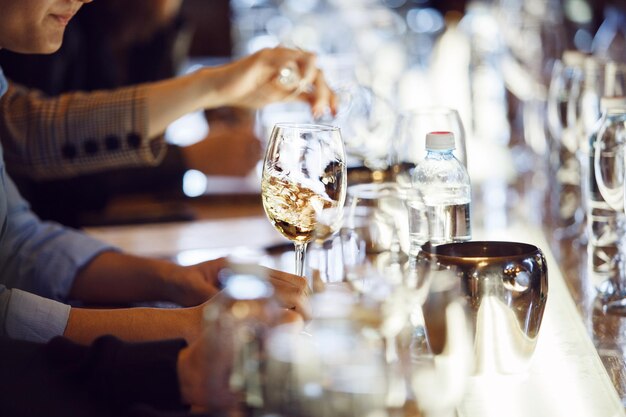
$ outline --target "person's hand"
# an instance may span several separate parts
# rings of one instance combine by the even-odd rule
[[[219,281],[219,272],[229,264],[224,257],[215,259],[188,266],[176,266],[171,270],[167,270],[167,275],[162,278],[165,283],[165,293],[170,301],[174,302],[182,306],[196,306],[205,302],[219,292],[221,288],[221,284]]]
[[[248,274],[263,278],[272,285],[274,292],[274,297],[282,307],[292,310],[298,313],[305,319],[310,318],[310,309],[308,296],[310,292],[306,279],[300,276],[285,272],[265,267],[257,264],[239,263],[229,263],[228,268],[235,274]]]
[[[238,401],[236,393],[231,392],[229,388],[229,380],[234,351],[232,334],[219,334],[219,340],[206,332],[187,347],[181,350],[178,357],[177,365],[178,379],[182,402],[189,405],[207,410],[217,409],[236,405]],[[282,310],[280,317],[275,321],[274,325],[292,323],[294,332],[302,328],[302,317],[290,310]],[[231,330],[226,327],[222,331]]]
[[[274,288],[274,295],[283,307],[294,311],[298,313],[305,319],[310,319],[310,311],[309,298],[310,290],[306,281],[303,277],[281,271],[259,266],[261,270],[265,271],[265,276],[268,281]]]
[[[292,100],[303,100],[310,104],[313,115],[317,118],[322,116],[329,111],[335,115],[337,106],[336,97],[325,81],[322,73],[315,64],[316,59],[314,55],[305,51],[281,47],[269,49],[264,49],[244,58],[224,66],[220,70],[223,88],[222,93],[227,105],[249,108],[259,108],[271,103]]]
[[[219,272],[224,268],[231,266],[225,257],[216,259],[189,266],[179,267],[169,274],[168,279],[169,293],[172,301],[184,306],[192,306],[200,304],[216,294],[221,289],[222,284],[219,280]],[[274,296],[284,308],[294,310],[305,318],[309,318],[308,294],[309,290],[306,281],[303,277],[257,265],[248,266],[255,269],[253,273],[264,278],[274,287]]]
[[[214,133],[213,129],[205,139],[192,145],[181,148],[188,168],[200,171],[207,175],[245,176],[253,169],[260,159],[261,155],[261,143],[249,127],[234,127],[227,129],[221,129]]]

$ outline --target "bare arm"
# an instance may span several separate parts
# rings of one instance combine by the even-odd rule
[[[173,338],[184,338],[189,342],[196,340],[200,333],[202,317],[202,312],[205,306],[219,298],[215,297],[195,307],[170,309],[148,308],[92,309],[76,308],[71,309],[64,335],[74,341],[81,343],[90,343],[98,337],[106,334],[110,334],[127,341],[144,341]],[[276,296],[283,306],[289,308],[284,312],[290,317],[308,317],[307,299],[306,294],[307,288],[304,278],[258,266],[253,269],[260,274],[267,273],[267,278],[274,288]],[[97,281],[87,281],[93,284],[97,282],[105,287],[101,289],[106,293],[106,288],[116,286]],[[126,278],[132,281],[132,276]]]
[[[201,316],[203,305],[198,307],[178,309],[138,308],[106,309],[94,309],[72,308],[64,335],[77,343],[88,344],[100,336],[110,334],[126,341],[146,341],[163,339],[184,338],[190,343],[198,337],[201,326]]]
[[[103,252],[95,258],[79,272],[74,281],[70,293],[70,299],[80,300],[87,303],[104,304],[113,304],[146,301],[171,301],[184,306],[194,306],[203,303],[218,292],[221,287],[219,280],[219,272],[229,264],[224,257],[188,266],[181,266],[169,261],[146,258],[115,252]],[[267,279],[274,288],[276,297],[282,305],[301,313],[304,317],[308,317],[307,284],[303,278],[289,273],[258,266],[254,272]]]
[[[0,101],[0,131],[2,131],[5,161],[17,172],[28,177],[39,179],[61,178],[122,167],[155,165],[161,162],[166,146],[159,137],[169,124],[185,114],[198,110],[227,106],[255,109],[276,101],[303,100],[309,102],[314,115],[322,115],[329,107],[332,112],[336,107],[335,98],[315,64],[314,55],[302,51],[285,48],[263,50],[224,66],[201,69],[191,74],[161,81],[107,91],[75,92],[52,98],[14,84]],[[297,68],[298,75],[292,84],[278,82],[281,68]]]
[[[144,301],[173,301],[185,306],[197,305],[205,301],[218,292],[217,277],[219,270],[225,266],[226,262],[222,259],[207,262],[202,264],[202,269],[196,268],[183,267],[168,261],[141,257],[115,252],[103,252],[93,260],[77,274],[70,292],[70,299],[80,300],[87,303],[103,304],[139,302]]]
[[[223,66],[202,69],[188,75],[151,84],[147,84],[143,93],[147,101],[149,127],[149,137],[155,136],[163,132],[170,123],[183,115],[197,110],[227,106],[250,108],[260,108],[270,103],[291,100],[301,100],[309,102],[315,116],[321,116],[328,107],[333,113],[336,109],[335,98],[315,64],[315,56],[304,51],[278,47],[280,48],[265,49],[247,57]],[[278,81],[280,69],[287,67],[297,68],[298,75],[292,84],[283,84]]]

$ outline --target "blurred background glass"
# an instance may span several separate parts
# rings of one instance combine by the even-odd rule
[[[314,51],[330,85],[343,97],[342,112],[332,122],[342,127],[352,168],[374,172],[374,180],[386,179],[385,171],[397,156],[391,147],[401,135],[397,116],[423,107],[444,106],[457,110],[465,128],[468,168],[473,181],[476,207],[492,212],[490,218],[476,217],[488,227],[497,227],[509,221],[505,209],[525,207],[536,214],[540,185],[547,194],[550,160],[545,148],[552,139],[543,137],[544,121],[540,120],[555,62],[561,60],[564,50],[574,50],[604,61],[624,62],[624,4],[618,1],[564,0],[300,0],[182,0],[173,14],[177,37],[152,51],[170,63],[166,72],[160,65],[149,65],[162,76],[193,70],[199,65],[214,65],[268,47],[280,44]],[[190,199],[210,199],[216,194],[259,194],[259,170],[253,170],[244,176],[214,175],[205,180],[206,173],[181,169],[156,191],[144,179],[133,187],[109,176],[91,203],[74,204],[76,211],[51,210],[50,201],[74,187],[55,186],[47,203],[45,215],[74,225],[87,224],[179,220],[194,217],[183,205]],[[279,104],[252,115],[221,110],[187,116],[168,128],[167,141],[184,147],[231,123],[246,126],[256,122],[254,132],[265,145],[272,125],[278,121],[310,122],[306,105]],[[142,210],[142,214],[113,215],[106,208],[115,195],[156,194],[162,212]],[[0,61],[9,77],[42,88],[58,72],[39,59],[38,63],[9,71],[9,51],[1,51]],[[72,84],[58,83],[55,90],[72,88],[91,89],[86,85],[78,85],[84,77],[73,77]],[[94,55],[106,52],[107,48],[94,48]],[[152,79],[138,73],[137,82]],[[33,199],[43,198],[40,192],[31,194]],[[61,54],[49,59],[65,60]]]

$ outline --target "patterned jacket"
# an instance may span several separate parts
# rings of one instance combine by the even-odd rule
[[[162,137],[148,138],[144,86],[130,87],[109,91],[98,91],[90,93],[74,92],[50,98],[38,91],[10,83],[7,93],[0,99],[0,139],[4,148],[6,165],[16,172],[36,179],[43,178],[48,179],[69,177],[79,174],[92,173],[117,167],[152,166],[159,164],[165,153],[166,145]]]

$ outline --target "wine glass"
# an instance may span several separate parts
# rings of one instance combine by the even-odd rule
[[[415,225],[422,224],[420,229],[427,225],[416,210],[421,204],[421,198],[417,190],[403,188],[392,182],[356,184],[349,187],[346,206],[347,214],[341,233],[343,245],[344,277],[352,291],[358,295],[363,305],[373,310],[378,320],[371,326],[384,342],[388,387],[387,406],[391,408],[401,407],[406,400],[407,391],[405,368],[399,349],[400,335],[407,332],[413,335],[413,347],[419,344],[417,334],[423,327],[415,323],[417,316],[421,316],[418,295],[420,284],[409,256],[412,250],[414,237],[412,232],[417,232]]]
[[[550,188],[553,192],[549,194],[549,207],[550,219],[554,226],[553,236],[558,240],[580,236],[584,214],[582,206],[582,191],[580,182],[581,168],[577,155],[579,151],[579,143],[576,130],[573,126],[578,114],[576,103],[580,94],[580,85],[582,81],[582,68],[584,56],[577,52],[565,51],[561,60],[555,61],[548,91],[546,114],[550,143],[550,160],[549,173]]]
[[[288,239],[294,242],[296,257],[295,274],[302,276],[304,268],[304,257],[307,244],[314,239],[322,240],[332,235],[339,227],[341,223],[346,191],[346,174],[345,151],[340,132],[337,127],[319,124],[279,123],[273,127],[265,156],[262,173],[262,199],[265,212],[274,227]]]
[[[420,307],[421,317],[415,328],[399,337],[399,349],[405,361],[404,365],[409,375],[410,386],[417,402],[418,414],[425,416],[457,416],[456,409],[463,400],[464,393],[473,370],[473,326],[471,320],[472,315],[461,281],[457,275],[458,268],[451,266],[442,267],[435,263],[423,262],[424,258],[420,258],[418,267],[422,270],[425,296]]]
[[[346,136],[346,150],[353,163],[367,168],[373,171],[385,171],[389,166],[389,152],[393,136],[396,132],[397,118],[395,110],[390,102],[376,93],[369,87],[355,83],[341,86],[335,90],[339,103],[338,112],[332,124],[339,125]]]
[[[458,110],[446,107],[430,107],[426,108],[413,110],[402,115],[399,132],[394,145],[394,171],[397,183],[410,187],[412,172],[416,164],[426,156],[425,139],[427,134],[436,131],[448,131],[453,133],[455,138],[455,145],[454,156],[467,168],[467,156],[465,140],[465,131]]]
[[[594,269],[593,280],[597,295],[605,311],[623,313],[626,302],[626,272],[624,266],[625,253],[624,238],[624,200],[626,193],[624,145],[626,141],[626,112],[625,101],[623,97],[603,97],[602,102],[604,110],[597,133],[594,156],[593,167],[597,188],[605,204],[602,211],[597,210],[591,218],[593,226],[589,249],[593,250],[595,256],[596,251],[602,250],[605,255],[603,264],[591,264]],[[601,265],[603,270],[597,268]],[[594,256],[594,260],[599,257]]]
[[[402,284],[401,264],[406,260],[409,250],[409,240],[408,215],[402,193],[402,189],[393,182],[356,184],[351,186],[347,190],[346,216],[341,233],[343,244],[345,271],[345,278],[357,291],[367,293],[376,280],[381,280],[391,287],[396,287]]]

